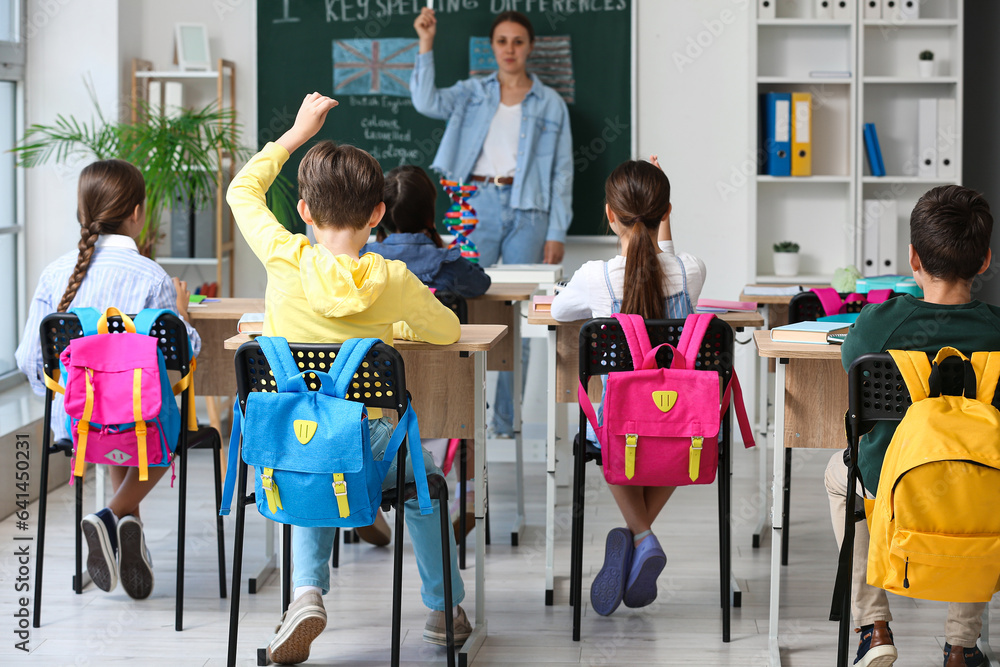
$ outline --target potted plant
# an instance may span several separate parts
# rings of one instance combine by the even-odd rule
[[[216,195],[219,175],[217,164],[220,157],[238,160],[249,158],[250,151],[242,145],[240,128],[231,109],[216,109],[213,104],[200,109],[178,109],[176,114],[163,115],[151,112],[145,104],[138,115],[142,120],[134,124],[106,119],[97,102],[93,89],[87,85],[95,110],[95,118],[87,122],[59,115],[51,125],[36,124],[27,129],[20,143],[12,151],[17,154],[19,166],[32,167],[51,162],[74,162],[80,159],[123,159],[137,166],[144,176],[147,191],[145,224],[137,244],[142,255],[153,257],[161,235],[160,226],[165,211],[178,199],[187,202],[192,210],[205,206]],[[280,176],[269,193],[270,202],[286,225],[294,219],[294,193],[288,180]]]
[[[776,276],[794,276],[798,274],[799,268],[799,244],[789,241],[783,241],[773,245],[773,254],[774,272]]]
[[[931,78],[934,74],[934,55],[933,51],[927,50],[922,50],[919,55],[919,60],[918,64],[920,77],[925,78]]]

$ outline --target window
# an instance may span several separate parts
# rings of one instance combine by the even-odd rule
[[[20,380],[13,357],[26,315],[27,295],[22,294],[25,288],[24,272],[23,225],[23,183],[10,150],[23,130],[23,89],[24,51],[20,28],[23,24],[23,4],[21,0],[0,0],[0,315],[0,389]]]

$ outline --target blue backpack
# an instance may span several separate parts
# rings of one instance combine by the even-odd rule
[[[301,372],[284,337],[256,337],[270,366],[277,392],[249,392],[244,415],[235,402],[226,481],[220,515],[229,514],[237,473],[237,454],[242,434],[242,458],[254,471],[255,500],[260,514],[274,521],[290,525],[354,528],[373,524],[382,501],[382,482],[405,436],[408,440],[421,515],[432,512],[416,415],[409,404],[393,433],[382,460],[375,461],[371,451],[367,409],[362,403],[345,399],[350,383],[372,346],[382,341],[376,338],[352,339],[344,342],[328,372],[310,369]],[[304,376],[314,374],[321,385],[317,391],[310,391]]]

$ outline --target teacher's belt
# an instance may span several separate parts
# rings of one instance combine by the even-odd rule
[[[498,186],[511,186],[514,182],[514,178],[509,176],[492,176],[494,177],[477,175],[470,175],[469,180],[473,182],[481,182],[492,183]]]

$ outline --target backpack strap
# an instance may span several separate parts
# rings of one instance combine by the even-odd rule
[[[876,304],[883,303],[889,299],[893,293],[893,289],[878,289],[869,291],[864,299],[870,304]]]
[[[641,366],[642,361],[651,349],[651,345],[643,318],[638,315],[629,315],[616,313],[612,316],[617,320],[625,335],[632,359],[634,368]]]
[[[889,350],[888,352],[891,356],[908,389],[912,402],[926,399],[930,393],[929,378],[931,371],[931,365],[925,352],[900,350]]]
[[[219,514],[223,516],[229,515],[237,477],[240,443],[242,433],[243,417],[238,400],[233,401],[233,414],[231,434],[229,444],[229,450],[227,470]]]
[[[345,341],[342,345],[340,351],[336,356],[333,364],[328,372],[334,381],[334,392],[337,397],[344,397],[347,393],[354,376],[372,347],[382,341],[377,338],[356,338]]]
[[[839,314],[845,302],[840,296],[836,289],[831,287],[825,288],[814,288],[809,290],[817,296],[821,304],[826,315],[829,316]]]
[[[197,365],[195,358],[191,357],[192,351],[189,337],[188,346],[190,362],[188,373],[172,386],[173,395],[177,396],[184,391],[188,391],[188,413],[187,418],[189,431],[198,431],[196,410],[194,401],[195,397],[193,381],[193,375]],[[146,308],[139,312],[133,320],[136,333],[156,337],[151,331],[159,318],[165,314],[178,315],[175,311],[168,309],[162,309]]]
[[[126,332],[132,333],[136,333],[136,329],[133,320],[126,314],[122,312],[116,307],[108,307],[104,313],[100,315],[97,324],[97,333],[101,334],[105,334],[109,333],[108,322],[109,318],[115,315],[120,317]]]
[[[974,352],[970,358],[978,379],[977,399],[989,404],[993,403],[998,382],[1000,382],[1000,352]]]
[[[417,494],[418,505],[421,515],[430,515],[433,511],[429,490],[417,416],[407,395],[407,408],[397,424],[386,448],[383,460],[387,472],[392,460],[394,460],[405,436],[408,444],[407,454],[411,462]],[[366,342],[370,340],[376,342],[380,339],[358,339]],[[406,464],[401,460],[397,465]],[[403,490],[397,490],[397,494],[401,494]],[[443,507],[439,511],[446,511]]]
[[[298,375],[300,371],[286,339],[282,337],[273,337],[259,336],[257,339],[270,367],[275,380],[277,391],[282,392],[287,391],[287,385],[289,378]]]
[[[83,331],[84,336],[94,335],[98,333],[98,329],[97,325],[101,315],[100,311],[94,308],[70,308],[69,313],[76,316]]]
[[[755,447],[756,443],[746,410],[745,403],[742,391],[735,368],[732,368],[731,378],[724,391],[721,406],[721,411],[720,416],[724,416],[729,407],[731,393],[733,397],[737,420],[745,448]]]
[[[686,361],[688,367],[693,369],[705,335],[715,315],[706,313],[688,315],[678,344],[677,349]]]

